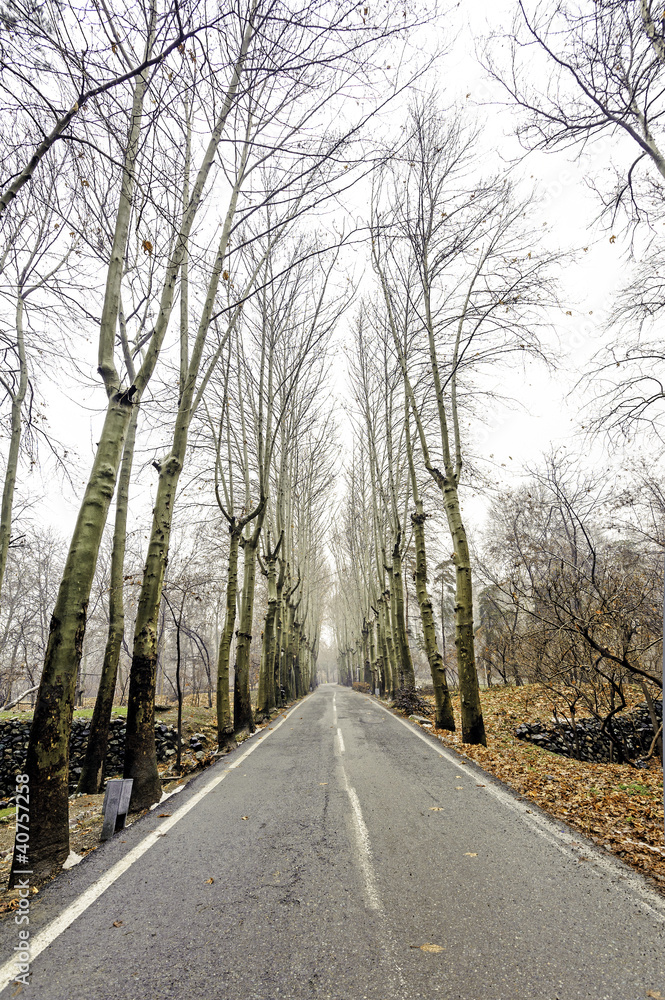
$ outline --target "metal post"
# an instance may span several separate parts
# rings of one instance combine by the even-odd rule
[[[132,791],[133,779],[111,779],[107,782],[103,807],[103,825],[100,839],[104,841],[109,839],[117,832],[124,829]]]

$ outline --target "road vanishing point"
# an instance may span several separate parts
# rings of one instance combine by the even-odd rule
[[[334,685],[324,685],[163,804],[61,876],[30,901],[31,973],[27,986],[14,982],[18,928],[9,915],[0,928],[4,965],[0,971],[0,995],[43,1000],[315,1000],[635,1000],[665,996],[665,902],[640,876],[509,790],[477,767],[368,697]]]

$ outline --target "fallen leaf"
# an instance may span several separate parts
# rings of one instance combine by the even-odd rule
[[[443,811],[443,807],[430,807],[429,811]]]
[[[657,990],[650,990],[646,992],[646,997],[651,998],[654,1000],[665,1000],[661,992]]]
[[[205,884],[213,884],[215,880],[214,879],[213,877],[212,877],[207,880],[205,880]]]
[[[463,786],[456,786],[456,790],[463,790]]]
[[[246,815],[241,817],[242,820],[248,820],[249,818],[250,817],[246,816]]]
[[[171,815],[171,813],[168,813],[165,812],[158,814],[158,818],[163,818],[172,816]]]
[[[117,928],[123,926],[123,921],[119,920],[121,921],[114,921],[112,926]]]
[[[478,856],[477,852],[465,852],[465,856],[473,857],[477,857]]]
[[[484,784],[478,784],[477,782],[476,787],[486,787],[486,785]]]
[[[434,953],[438,953],[443,951],[444,949],[442,946],[430,943],[425,943],[421,945],[410,945],[410,949],[417,949],[425,952]]]
[[[320,782],[319,785],[324,786],[322,785],[326,785],[329,783],[327,782]]]

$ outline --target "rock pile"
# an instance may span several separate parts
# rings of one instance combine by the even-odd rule
[[[15,787],[15,775],[23,772],[31,722],[17,718],[0,721],[0,799],[7,799],[13,796]],[[75,790],[81,772],[90,729],[90,719],[73,719],[70,743],[70,793]],[[121,775],[123,769],[126,723],[124,718],[113,718],[110,725],[109,746],[106,761],[106,777]],[[175,759],[177,748],[177,732],[174,726],[157,723],[155,727],[157,758],[159,762]],[[200,760],[204,756],[207,739],[203,733],[196,733],[187,742],[183,739],[183,749],[190,751]]]
[[[601,730],[601,723],[592,717],[577,721],[575,729],[569,724],[562,722],[546,725],[538,721],[519,725],[515,731],[516,738],[530,742],[554,753],[588,762],[606,763],[612,760],[617,763],[620,759],[617,748]],[[645,701],[630,712],[615,716],[612,721],[614,735],[620,742],[625,761],[638,762],[648,752],[654,737],[653,725]],[[662,702],[655,702],[655,711],[660,724],[662,718]]]

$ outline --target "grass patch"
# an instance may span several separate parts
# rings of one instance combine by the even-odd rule
[[[13,710],[0,712],[0,722],[10,719],[18,719],[22,721],[32,721],[33,711],[23,710],[19,711]],[[90,708],[74,709],[74,718],[92,719],[93,709],[91,706]],[[117,716],[126,717],[127,713],[127,706],[116,706],[113,710],[112,716]]]

